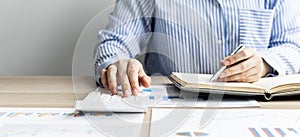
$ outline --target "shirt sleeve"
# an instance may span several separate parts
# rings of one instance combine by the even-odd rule
[[[151,17],[153,10],[153,1],[145,0],[117,0],[114,10],[109,16],[109,22],[106,29],[98,31],[98,42],[95,49],[94,56],[94,61],[95,79],[101,87],[100,76],[100,70],[107,68],[111,64],[119,59],[130,58],[134,58],[139,54],[141,49],[140,43],[145,41],[150,38],[142,37],[145,33],[151,32]]]
[[[274,71],[273,73],[277,73],[279,75],[284,75],[298,73],[300,70],[300,60],[299,62],[300,56],[300,9],[299,11],[300,1],[298,0],[277,0],[277,1],[273,8],[274,12],[274,17],[272,29],[268,49],[258,51],[261,57],[271,66]],[[268,7],[271,8],[273,7]]]

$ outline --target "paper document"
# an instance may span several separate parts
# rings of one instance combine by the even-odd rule
[[[227,136],[234,137],[290,137],[300,137],[300,110],[274,109],[230,109],[208,110],[203,110],[197,109],[192,110],[186,109],[162,109],[158,108],[152,110],[150,136],[153,137],[157,136],[184,137],[200,136],[215,137]],[[209,118],[206,114],[210,114]]]
[[[136,114],[126,114],[104,113],[93,113],[95,112],[83,113],[75,112],[74,109],[54,108],[0,108],[0,137],[35,137],[39,136],[48,137],[84,137],[105,137],[108,135],[113,136],[117,136],[120,134],[124,134],[126,133],[131,136],[140,136],[140,132],[141,130],[144,117],[144,113]],[[114,132],[117,130],[119,132]]]
[[[226,98],[222,98],[222,95],[211,95],[212,97],[211,98],[207,97],[204,98],[198,97],[198,93],[192,92],[181,91],[177,88],[172,86],[163,87],[166,89],[160,89],[164,94],[160,96],[158,103],[151,107],[157,108],[164,107],[186,107],[215,108],[223,108],[244,107],[258,107],[262,106],[255,100],[251,99],[242,99]]]

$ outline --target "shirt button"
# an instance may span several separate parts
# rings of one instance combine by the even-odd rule
[[[217,44],[219,45],[222,45],[222,40],[217,40]]]

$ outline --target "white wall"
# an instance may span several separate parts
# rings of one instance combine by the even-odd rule
[[[0,75],[71,75],[72,71],[72,59],[75,46],[80,34],[89,21],[102,10],[114,3],[114,0],[0,0]],[[105,21],[99,24],[100,27],[105,27]],[[90,42],[94,44],[95,40]]]

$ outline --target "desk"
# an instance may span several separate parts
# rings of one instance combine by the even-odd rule
[[[0,107],[67,107],[73,107],[74,101],[76,100],[75,93],[73,88],[72,79],[70,76],[21,76],[10,77],[2,76],[0,79]],[[258,102],[261,104],[263,109],[300,109],[300,100],[294,99],[292,100],[282,99],[280,100],[271,101],[265,102],[264,101]],[[162,84],[166,85],[172,83],[165,77],[152,77],[152,85]],[[145,121],[149,121],[151,116],[151,109],[145,114]],[[149,125],[142,127],[146,136],[148,132]]]
[[[73,88],[72,78],[68,76],[8,76],[2,76],[0,79],[0,107],[73,107],[74,101],[76,100]]]
[[[72,79],[70,76],[10,76],[8,77],[3,75],[0,79],[0,107],[73,107],[74,101],[76,100],[75,93],[73,88]],[[263,106],[261,107],[267,109],[271,108],[294,109],[300,109],[300,100],[294,99],[293,100],[282,99],[280,100],[270,101],[266,102],[264,101],[258,102]],[[152,84],[156,85],[159,84],[172,84],[167,78],[163,77],[152,77]]]

